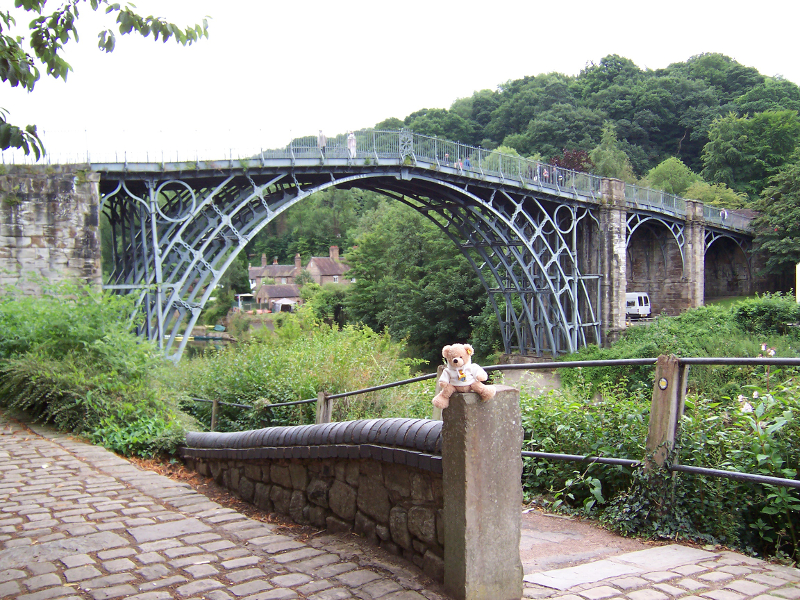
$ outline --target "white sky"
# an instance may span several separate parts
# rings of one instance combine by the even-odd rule
[[[420,108],[449,107],[454,100],[512,79],[554,71],[575,75],[588,63],[614,53],[631,59],[641,68],[658,69],[703,52],[721,52],[767,76],[779,75],[800,84],[800,65],[796,30],[800,12],[798,0],[764,0],[760,2],[701,0],[668,2],[576,0],[566,2],[405,0],[397,2],[351,0],[347,2],[307,0],[140,0],[135,3],[141,14],[158,14],[181,24],[192,24],[210,15],[209,38],[189,47],[126,36],[117,38],[117,50],[108,56],[95,47],[100,18],[84,6],[79,24],[80,44],[69,43],[65,56],[74,68],[66,83],[43,77],[31,94],[4,87],[0,103],[14,125],[37,124],[55,161],[67,153],[91,153],[92,160],[109,160],[109,151],[148,152],[150,160],[159,161],[162,151],[167,158],[193,159],[196,152],[223,157],[249,154],[261,148],[284,146],[293,136],[314,134],[321,128],[329,135],[367,127],[391,116],[401,118]]]

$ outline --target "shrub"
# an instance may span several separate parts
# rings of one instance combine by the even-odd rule
[[[44,285],[41,296],[20,296],[12,289],[0,298],[0,324],[7,332],[0,342],[0,405],[24,411],[37,420],[52,424],[61,430],[82,434],[116,451],[144,456],[174,451],[183,438],[185,418],[177,412],[177,394],[170,394],[157,385],[154,373],[164,366],[161,355],[154,346],[134,334],[131,317],[134,299],[104,293],[91,287],[65,283],[52,286]]]
[[[731,310],[734,319],[738,326],[744,331],[761,335],[783,335],[790,331],[790,325],[800,323],[800,306],[792,296],[785,296],[778,292],[774,294],[769,293],[744,300],[734,305]]]
[[[262,330],[254,333],[249,342],[216,351],[208,351],[202,356],[180,362],[172,385],[185,389],[190,396],[252,406],[250,410],[233,407],[221,408],[219,415],[219,430],[239,430],[270,425],[299,424],[314,422],[315,408],[313,404],[274,408],[268,405],[315,398],[320,390],[333,394],[388,383],[409,377],[411,369],[418,361],[401,357],[405,346],[392,341],[387,333],[379,334],[366,327],[348,325],[341,329],[317,322],[309,310],[302,310],[297,314],[277,314],[275,334]],[[339,421],[421,411],[418,400],[413,401],[414,408],[406,408],[405,400],[410,397],[423,397],[423,392],[406,386],[335,400],[333,419]],[[210,422],[210,405],[193,403],[188,410],[206,423]],[[428,403],[433,395],[433,384],[427,382]]]
[[[757,336],[740,328],[729,309],[713,305],[691,310],[674,317],[661,316],[646,326],[628,327],[620,340],[610,348],[587,347],[561,360],[581,360],[641,358],[672,354],[683,357],[723,356],[736,357],[759,356],[763,342],[774,347],[778,356],[796,356],[792,338],[767,333]],[[707,396],[736,394],[743,384],[757,383],[765,371],[761,367],[693,366],[689,373],[689,386],[692,391]],[[652,390],[653,367],[635,367],[615,366],[583,369],[581,378],[596,388],[604,383],[627,379],[629,392],[636,393],[643,389]],[[559,372],[564,385],[573,387],[577,385],[577,375],[574,369],[564,369]]]
[[[626,390],[626,383],[623,379],[617,386],[603,385],[600,399],[594,399],[591,384],[580,390],[555,390],[536,398],[523,391],[521,395],[522,422],[525,433],[525,449],[534,451],[595,456],[608,456],[638,460],[643,456],[649,412],[649,404],[642,395],[630,396]],[[586,512],[592,511],[601,497],[608,498],[630,485],[630,468],[595,464],[575,470],[577,463],[526,458],[524,462],[523,487],[529,497],[536,490],[546,490],[557,495],[556,502],[568,506],[582,506]]]

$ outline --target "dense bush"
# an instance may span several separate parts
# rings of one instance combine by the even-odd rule
[[[744,303],[746,313],[774,315],[777,311],[782,315],[790,314],[785,297],[761,296],[735,305],[730,309],[712,305],[691,310],[674,317],[659,317],[649,324],[627,328],[619,341],[610,348],[587,347],[574,354],[567,356],[566,360],[582,360],[640,358],[672,354],[684,357],[721,356],[736,357],[755,357],[762,353],[762,344],[772,347],[778,356],[797,356],[796,339],[778,334],[775,329],[759,328],[757,337],[752,330],[742,329],[736,316]],[[738,394],[742,384],[759,383],[761,370],[751,367],[695,366],[690,369],[689,389],[702,395],[715,396]],[[606,382],[615,382],[623,378],[627,379],[630,391],[636,394],[639,389],[652,389],[653,367],[615,367],[584,368],[580,378],[597,387]],[[561,372],[562,380],[568,386],[578,386],[577,374],[572,369],[565,369]],[[764,322],[773,322],[765,317]]]
[[[677,472],[671,475],[663,470],[632,470],[623,467],[532,459],[525,459],[523,484],[528,500],[538,496],[549,505],[596,516],[622,534],[723,544],[762,555],[798,559],[798,531],[800,527],[800,493],[794,489]],[[738,396],[711,400],[697,395],[687,398],[686,412],[682,419],[676,449],[669,459],[687,465],[796,479],[800,465],[800,424],[796,418],[800,408],[800,385],[796,376],[785,372],[783,382],[766,389],[749,385]],[[644,460],[650,403],[646,396],[632,397],[621,388],[601,390],[601,401],[573,390],[557,391],[535,398],[523,393],[522,408],[527,450]]]
[[[392,341],[387,333],[379,334],[366,327],[347,326],[341,329],[316,321],[311,310],[301,309],[300,314],[280,314],[275,317],[275,334],[263,329],[253,334],[248,342],[216,351],[207,351],[203,356],[181,362],[171,384],[186,390],[190,396],[252,406],[251,410],[232,407],[220,410],[219,430],[240,430],[265,426],[314,422],[315,404],[270,408],[270,404],[312,399],[322,390],[332,394],[366,388],[410,377],[410,370],[418,361],[401,357],[404,345]],[[411,416],[419,413],[429,417],[433,385],[429,381],[426,386],[408,386],[339,399],[334,402],[334,421],[385,416]],[[210,408],[207,404],[191,403],[184,406],[207,424],[210,420]]]
[[[774,294],[766,294],[742,301],[733,306],[731,311],[736,324],[744,331],[761,335],[783,335],[791,331],[796,332],[798,328],[790,326],[800,324],[800,305],[793,297],[784,295],[779,292]]]
[[[135,299],[103,293],[91,287],[72,284],[48,285],[42,283],[42,293],[37,296],[23,296],[8,288],[0,297],[0,324],[5,334],[0,340],[0,405],[26,412],[36,419],[53,424],[61,430],[82,434],[118,452],[143,456],[173,451],[183,439],[185,418],[177,411],[176,394],[170,393],[159,386],[154,375],[164,364],[155,347],[135,335],[130,317]]]
[[[800,516],[800,493],[794,489],[659,470],[629,470],[619,467],[527,460],[523,482],[528,495],[544,494],[544,502],[594,515],[623,534],[726,544],[753,553],[798,560]],[[800,423],[796,420],[800,405],[800,387],[797,369],[758,366],[738,367],[709,366],[690,370],[690,392],[672,460],[688,465],[797,479],[800,464]],[[651,367],[561,369],[563,389],[535,399],[523,394],[522,406],[528,448],[551,452],[644,459],[653,376]],[[631,328],[611,349],[588,348],[568,359],[636,358],[664,354],[684,356],[797,356],[796,336],[779,334],[784,323],[791,321],[795,306],[779,296],[762,296],[726,309],[713,306],[690,311],[677,317],[661,317],[648,326]],[[751,315],[755,322],[742,325]]]
[[[522,425],[525,431],[524,449],[533,451],[594,456],[608,456],[638,460],[644,455],[650,405],[643,394],[631,396],[627,391],[623,379],[616,388],[606,384],[601,388],[601,398],[595,400],[591,384],[575,390],[554,390],[537,398],[523,390],[521,394]],[[547,489],[554,497],[556,506],[580,507],[588,513],[600,502],[627,488],[630,482],[630,468],[595,464],[589,466],[578,463],[525,458],[523,484],[525,495],[530,499],[535,494]]]

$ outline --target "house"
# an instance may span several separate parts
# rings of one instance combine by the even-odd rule
[[[294,284],[296,278],[302,269],[301,258],[299,252],[295,257],[294,265],[279,265],[276,257],[271,265],[267,265],[266,254],[261,254],[261,267],[249,267],[249,277],[251,289],[257,291],[266,280],[271,280],[276,284]]]
[[[330,246],[329,253],[329,257],[312,257],[306,267],[306,269],[316,283],[322,285],[328,283],[339,283],[348,284],[352,282],[351,278],[345,276],[350,269],[349,265],[340,262],[338,246]]]
[[[256,302],[262,304],[266,304],[268,309],[274,312],[278,312],[282,310],[289,310],[295,305],[302,304],[300,293],[300,286],[293,284],[267,284],[259,287],[256,296]]]
[[[267,264],[266,254],[262,254],[260,267],[249,267],[249,275],[250,285],[255,297],[255,302],[259,304],[266,304],[281,298],[291,301],[296,298],[300,304],[299,286],[295,285],[298,276],[303,269],[300,254],[295,255],[294,265],[279,265],[276,258],[272,264]],[[351,267],[339,261],[339,246],[331,246],[329,250],[329,257],[312,257],[306,267],[314,282],[321,285],[327,283],[351,283],[352,279],[345,276]],[[285,289],[286,293],[278,291],[279,287]]]

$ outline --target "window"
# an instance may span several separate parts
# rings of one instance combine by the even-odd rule
[[[356,283],[356,279],[355,277],[350,279],[351,283]]]
[[[338,283],[339,281],[339,277],[335,275],[333,277],[333,281],[334,283]]]
[[[287,284],[287,279],[286,277],[282,277],[281,279],[281,283],[283,284]]]

